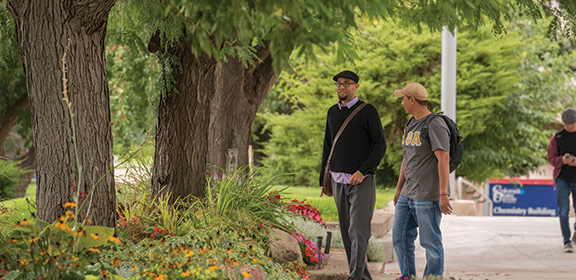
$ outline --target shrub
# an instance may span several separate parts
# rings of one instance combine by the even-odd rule
[[[13,192],[18,186],[20,182],[20,176],[27,171],[18,167],[19,162],[12,161],[0,158],[0,199],[6,199],[13,198]]]
[[[15,229],[5,236],[0,236],[0,270],[8,271],[4,279],[85,279],[85,275],[108,276],[114,274],[114,263],[100,263],[97,256],[101,251],[101,247],[108,242],[119,242],[117,238],[112,237],[114,229],[97,226],[82,226],[73,224],[75,214],[72,210],[68,210],[65,215],[52,224],[36,219],[29,221],[25,219],[15,224]],[[66,204],[70,207],[75,207],[74,203]]]

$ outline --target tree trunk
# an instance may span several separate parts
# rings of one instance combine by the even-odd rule
[[[252,124],[259,108],[266,97],[279,74],[274,71],[269,45],[265,45],[258,48],[259,61],[247,68],[237,59],[232,58],[216,69],[216,92],[210,104],[211,109],[209,135],[208,162],[210,166],[214,166],[212,173],[217,174],[226,167],[227,151],[230,147],[238,149],[238,167],[247,166],[249,157],[248,148],[250,141]]]
[[[89,217],[96,225],[115,226],[115,193],[113,171],[104,176],[112,165],[112,140],[109,105],[109,92],[107,82],[104,43],[108,14],[116,0],[73,1],[67,0],[8,0],[8,7],[15,19],[17,39],[21,49],[22,59],[26,75],[26,83],[29,96],[35,146],[37,155],[37,216],[42,219],[51,222],[63,213],[63,204],[71,199],[71,193],[78,188],[85,193],[89,193],[94,185],[95,191],[84,207],[84,213],[89,209]],[[65,53],[67,66],[67,88],[74,116],[80,163],[83,169],[82,182],[79,186],[73,142],[72,124],[67,105],[63,100],[63,72],[62,59]]]
[[[203,55],[199,57],[195,57],[184,37],[175,48],[168,50],[169,54],[160,54],[174,56],[180,62],[171,65],[175,82],[174,89],[160,100],[156,137],[155,155],[152,179],[152,191],[154,195],[168,192],[172,192],[172,201],[178,197],[185,197],[189,195],[197,197],[204,197],[205,193],[206,159],[206,153],[208,146],[208,130],[210,118],[210,101],[214,93],[216,60]],[[148,48],[153,52],[158,49],[151,49],[152,41]]]

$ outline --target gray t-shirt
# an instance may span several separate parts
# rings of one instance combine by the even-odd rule
[[[428,128],[429,141],[425,140],[421,137],[420,132],[424,125],[426,117],[419,120],[413,119],[405,129],[402,139],[403,154],[404,164],[403,168],[406,180],[400,194],[406,197],[419,200],[432,201],[439,201],[439,187],[438,162],[433,152],[438,149],[449,151],[450,145],[450,134],[449,129],[445,122],[439,117],[434,117],[431,121]]]

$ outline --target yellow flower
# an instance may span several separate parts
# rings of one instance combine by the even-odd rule
[[[214,266],[210,266],[209,268],[211,271],[215,271],[217,268],[217,266],[213,265]]]
[[[230,248],[229,247],[226,251],[226,253],[230,254],[231,252],[232,254],[232,249]]]
[[[116,267],[120,266],[121,262],[118,258],[114,258],[111,262],[111,265],[115,267]]]
[[[35,237],[27,241],[32,245],[37,243],[37,241],[41,238],[39,237]]]
[[[31,224],[30,222],[25,219],[24,219],[18,223],[17,222],[17,226],[27,226]]]
[[[64,208],[69,208],[73,209],[73,208],[77,207],[77,204],[73,202],[67,202],[64,204]]]
[[[194,253],[193,251],[192,251],[187,251],[185,257],[189,257],[195,254]]]
[[[27,259],[21,259],[17,261],[18,265],[22,266],[26,264],[28,262]]]
[[[111,236],[107,239],[112,242],[118,243],[120,242],[119,238],[112,236]]]
[[[103,276],[106,276],[107,275],[109,271],[104,269],[105,270],[103,270],[99,273]]]
[[[92,252],[99,253],[100,253],[100,250],[95,248],[89,248],[88,250]]]
[[[238,266],[238,262],[234,261],[232,264],[235,266]]]
[[[72,229],[66,224],[62,223],[58,223],[54,226],[57,228],[59,228],[63,231],[68,232],[72,232]]]
[[[93,233],[90,235],[94,240],[95,238],[95,240],[100,238],[98,234],[97,233]]]
[[[199,248],[199,252],[197,253],[202,254],[204,253],[204,249],[203,248]]]
[[[65,214],[66,218],[70,220],[74,219],[75,215],[72,211],[69,210],[65,212]]]
[[[58,219],[59,221],[63,223],[64,221],[65,223],[66,218],[64,216],[60,216]]]
[[[186,277],[186,276],[190,276],[190,271],[184,271],[186,272],[182,272],[181,275],[181,276]]]
[[[242,275],[248,278],[250,278],[252,275],[248,272],[243,272]]]
[[[134,271],[138,269],[138,266],[136,265],[134,266],[129,270]]]
[[[255,258],[253,258],[253,262],[255,263],[259,263],[259,260]]]
[[[154,278],[156,280],[167,279],[167,275],[166,274],[162,274],[157,276]]]

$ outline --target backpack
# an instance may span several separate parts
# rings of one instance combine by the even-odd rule
[[[426,117],[426,120],[422,129],[421,133],[421,137],[429,142],[429,137],[428,128],[431,121],[434,117],[441,117],[447,125],[451,135],[450,140],[450,160],[449,164],[450,172],[452,172],[461,164],[463,155],[463,137],[459,134],[459,130],[456,123],[452,119],[441,112],[437,114],[433,113]],[[407,125],[408,125],[413,118],[408,121]]]

